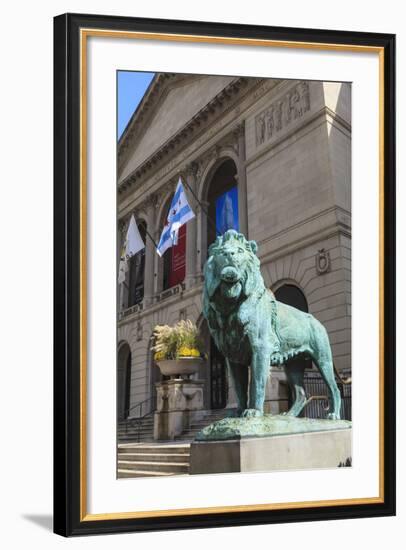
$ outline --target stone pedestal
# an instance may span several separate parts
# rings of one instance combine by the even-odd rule
[[[192,443],[190,455],[190,474],[198,474],[287,470],[334,468],[351,464],[352,450],[352,437],[351,422],[339,421],[300,419],[276,416],[274,417],[265,417],[264,430],[260,429],[260,419],[232,419],[219,422],[220,429],[204,430],[198,434],[197,439],[206,437],[206,440],[198,440]],[[225,430],[226,424],[230,427],[228,433],[233,439],[229,439]],[[219,439],[209,440],[214,437],[216,432]],[[253,433],[259,433],[260,437],[255,437]],[[268,430],[273,426],[273,433]]]
[[[154,416],[154,440],[171,440],[182,433],[190,427],[191,415],[197,411],[203,409],[203,392],[204,380],[172,379],[171,380],[160,382],[156,384],[157,396],[157,409]]]

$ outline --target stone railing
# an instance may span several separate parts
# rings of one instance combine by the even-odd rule
[[[179,283],[181,284],[175,285],[175,286],[160,292],[161,293],[156,294],[154,298],[154,303],[159,303],[167,299],[172,296],[177,295],[182,293],[185,289],[186,288],[184,283]]]
[[[121,320],[135,313],[140,313],[143,309],[143,304],[141,301],[140,303],[130,307],[126,309],[119,312],[118,316],[119,320]]]
[[[140,313],[169,298],[176,295],[180,295],[186,288],[185,283],[181,283],[179,284],[160,292],[155,295],[149,303],[145,304],[145,301],[125,309],[119,312],[118,317],[119,321],[124,319],[133,314]]]

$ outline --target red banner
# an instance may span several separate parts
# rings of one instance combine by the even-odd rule
[[[171,268],[169,276],[169,287],[172,287],[184,281],[186,270],[186,223],[179,229],[178,244],[171,248]]]

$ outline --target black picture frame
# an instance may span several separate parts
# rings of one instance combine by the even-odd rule
[[[243,25],[216,23],[74,14],[64,14],[54,18],[54,532],[64,536],[192,528],[199,528],[352,518],[387,516],[395,515],[395,219],[395,35],[385,34]],[[171,33],[194,36],[242,38],[256,40],[273,40],[303,44],[308,43],[323,45],[349,45],[378,48],[383,56],[384,125],[382,129],[383,197],[384,222],[383,227],[383,331],[381,344],[384,348],[383,391],[383,491],[381,502],[266,510],[220,512],[134,518],[87,518],[81,507],[81,473],[83,466],[81,454],[82,435],[81,430],[81,331],[80,192],[81,158],[80,143],[80,31],[85,28],[156,33]]]

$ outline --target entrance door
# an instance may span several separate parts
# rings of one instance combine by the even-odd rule
[[[211,409],[218,409],[225,408],[227,403],[228,386],[227,381],[227,370],[224,356],[219,351],[215,345],[212,337],[210,340],[210,349],[211,395]]]

